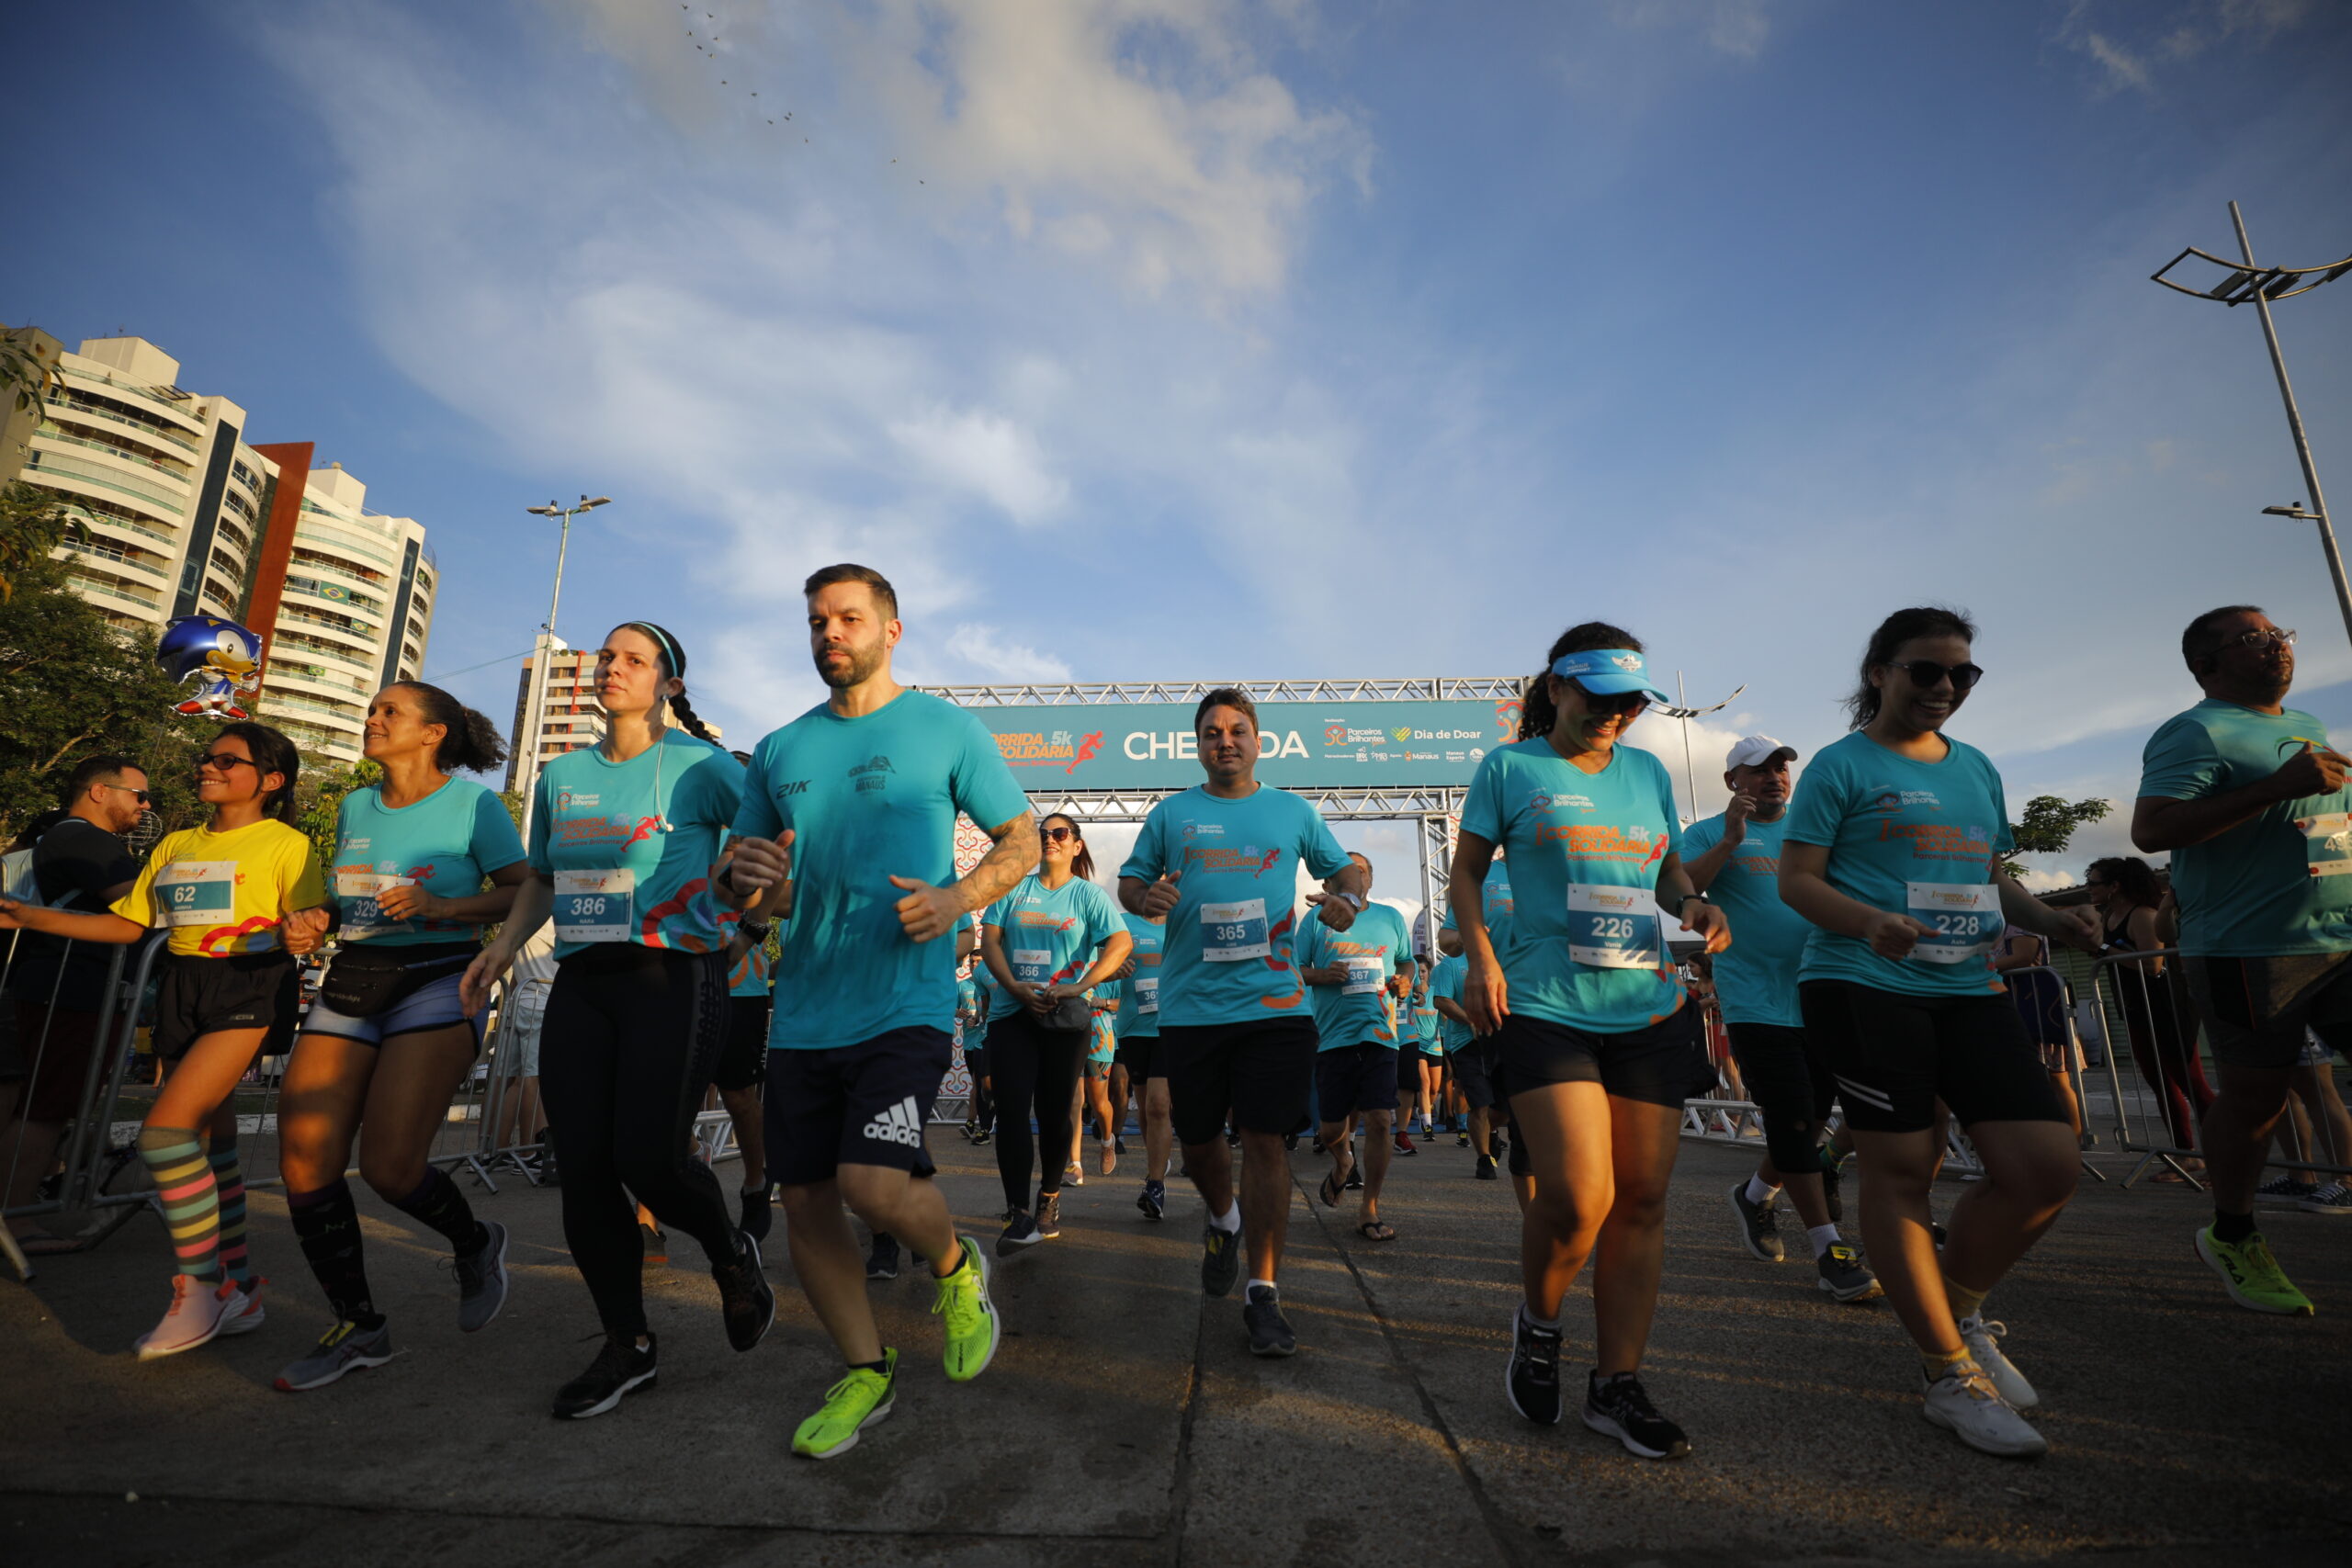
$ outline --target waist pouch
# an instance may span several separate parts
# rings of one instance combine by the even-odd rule
[[[1039,1027],[1058,1032],[1091,1031],[1094,1009],[1083,994],[1060,998],[1052,1011],[1039,1020]]]
[[[399,945],[353,943],[337,952],[320,985],[319,999],[337,1013],[355,1019],[369,1018],[384,1012],[426,985],[449,976],[461,975],[481,950],[475,943]]]

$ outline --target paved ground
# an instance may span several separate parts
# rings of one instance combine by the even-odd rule
[[[2269,1222],[2274,1243],[2324,1312],[2315,1321],[2267,1320],[2232,1308],[2188,1247],[2200,1204],[2186,1190],[2092,1187],[1993,1305],[2042,1394],[2052,1456],[2030,1465],[1976,1457],[1919,1418],[1910,1355],[1885,1308],[1830,1305],[1801,1266],[1757,1264],[1735,1245],[1724,1192],[1752,1156],[1687,1143],[1676,1183],[1666,1291],[1646,1380],[1694,1438],[1684,1463],[1645,1464],[1578,1426],[1529,1429],[1498,1392],[1514,1293],[1516,1219],[1506,1186],[1469,1180],[1469,1155],[1447,1143],[1397,1167],[1387,1210],[1401,1240],[1371,1247],[1307,1197],[1318,1167],[1304,1153],[1286,1296],[1305,1349],[1289,1363],[1250,1359],[1233,1301],[1203,1304],[1195,1281],[1199,1204],[1186,1193],[1161,1227],[1140,1221],[1131,1172],[1066,1194],[1064,1235],[998,1274],[1009,1340],[981,1382],[953,1388],[938,1373],[927,1288],[912,1276],[875,1289],[888,1337],[908,1354],[896,1416],[847,1458],[821,1467],[789,1458],[788,1433],[838,1371],[775,1245],[778,1327],[749,1358],[727,1350],[708,1277],[688,1267],[658,1275],[650,1297],[664,1359],[659,1388],[590,1423],[550,1422],[547,1397],[593,1354],[594,1317],[560,1248],[555,1195],[512,1185],[482,1205],[516,1232],[517,1287],[505,1315],[479,1337],[455,1331],[452,1286],[407,1220],[367,1200],[373,1276],[404,1355],[313,1395],[277,1395],[268,1379],[325,1326],[277,1199],[257,1200],[254,1251],[278,1280],[264,1331],[142,1369],[125,1351],[165,1300],[161,1226],[142,1217],[93,1256],[51,1260],[31,1288],[0,1281],[0,1563],[407,1563],[446,1554],[553,1563],[1171,1563],[1256,1568],[1430,1557],[1453,1564],[2002,1562],[2097,1551],[2104,1562],[2340,1563],[2352,1513],[2341,1458],[2352,1446],[2352,1223],[2291,1213]],[[987,1154],[933,1129],[950,1202],[976,1228],[997,1200]],[[1580,1291],[1566,1314],[1573,1380],[1589,1364],[1589,1301]]]

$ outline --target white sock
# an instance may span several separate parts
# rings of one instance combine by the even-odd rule
[[[1842,1239],[1836,1224],[1826,1224],[1819,1226],[1808,1227],[1806,1235],[1812,1245],[1814,1256],[1817,1259],[1824,1256],[1831,1247],[1838,1244]]]
[[[1209,1221],[1211,1226],[1227,1235],[1239,1234],[1240,1223],[1237,1202],[1221,1214],[1211,1214]]]
[[[1274,1281],[1252,1278],[1247,1283],[1247,1290],[1253,1290],[1261,1287],[1272,1292],[1278,1293],[1278,1287]]]
[[[1778,1186],[1766,1185],[1759,1177],[1751,1176],[1747,1187],[1745,1195],[1749,1202],[1759,1207],[1768,1205],[1780,1190]]]
[[[1556,1317],[1548,1320],[1537,1318],[1522,1302],[1520,1311],[1521,1318],[1529,1326],[1544,1332],[1555,1334],[1559,1332],[1559,1321]]]

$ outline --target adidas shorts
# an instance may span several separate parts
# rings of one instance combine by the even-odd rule
[[[770,1178],[785,1186],[809,1185],[831,1179],[842,1164],[899,1168],[925,1179],[936,1174],[923,1140],[941,1081],[952,1064],[952,1036],[946,1030],[915,1026],[893,1030],[854,1045],[830,1050],[776,1049],[769,1052],[764,1104],[764,1125]]]

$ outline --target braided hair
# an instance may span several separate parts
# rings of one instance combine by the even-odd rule
[[[1607,623],[1594,621],[1577,625],[1559,635],[1546,655],[1544,666],[1528,683],[1523,694],[1518,739],[1525,740],[1549,734],[1556,719],[1556,710],[1547,687],[1551,664],[1569,653],[1621,649],[1635,652],[1643,651],[1643,644],[1630,633]]]
[[[682,690],[666,699],[670,714],[678,726],[698,738],[716,744],[718,739],[694,711],[683,685],[686,660],[682,646],[671,633],[654,623],[640,620],[623,624],[627,628],[639,631],[655,643],[660,651],[664,677],[679,679]]]

